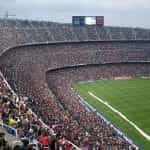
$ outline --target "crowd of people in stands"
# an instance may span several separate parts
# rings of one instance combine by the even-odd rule
[[[147,55],[146,51],[142,50],[137,53],[138,51],[131,52],[131,50],[127,51],[123,50],[105,50],[97,50],[91,51],[94,49],[101,47],[111,49],[111,45],[99,44],[96,45],[92,44],[83,45],[85,44],[77,45],[66,45],[62,46],[61,52],[54,46],[52,47],[46,46],[40,49],[39,47],[34,48],[29,52],[30,57],[27,57],[28,55],[29,48],[22,49],[23,53],[25,52],[26,57],[22,56],[18,57],[17,52],[12,57],[11,55],[8,63],[3,62],[5,66],[11,62],[13,62],[14,68],[10,66],[10,69],[16,69],[14,73],[14,70],[4,69],[4,71],[12,72],[10,79],[12,78],[13,82],[16,81],[20,93],[24,93],[25,90],[29,97],[27,103],[28,108],[32,108],[33,112],[37,113],[38,118],[42,118],[42,119],[48,126],[54,130],[57,136],[61,137],[61,142],[64,143],[64,138],[69,140],[83,149],[114,149],[134,149],[125,139],[120,136],[110,127],[112,125],[106,125],[103,119],[100,118],[95,115],[95,112],[88,111],[86,107],[81,105],[78,98],[69,90],[68,85],[71,79],[69,74],[60,74],[59,78],[57,79],[58,74],[54,74],[54,78],[50,77],[51,79],[50,83],[57,84],[53,87],[50,87],[54,94],[50,97],[46,96],[51,92],[44,90],[49,88],[44,86],[42,77],[44,73],[41,75],[40,73],[48,69],[45,67],[50,67],[54,68],[62,65],[64,66],[67,64],[89,63],[90,64],[102,62],[102,63],[113,62],[119,62],[129,57],[133,60],[138,57],[139,60],[144,60]],[[140,69],[134,65],[130,68],[131,65],[127,65],[124,69],[121,65],[114,67],[107,67],[101,70],[97,69],[93,69],[84,67],[83,71],[76,75],[75,72],[69,73],[75,76],[73,80],[80,78],[83,81],[89,78],[94,79],[98,79],[106,75],[106,78],[109,78],[113,76],[113,71],[116,71],[119,77],[121,69],[127,71],[125,75],[132,74],[133,72],[133,76],[136,70],[139,76],[150,71],[145,71],[145,66],[143,65],[139,65]],[[112,44],[112,48],[119,47],[124,47],[125,50],[126,45],[122,44]],[[136,44],[129,44],[130,48],[137,49]],[[19,62],[21,57],[25,59],[21,65],[23,66],[19,66]],[[32,64],[31,58],[36,61],[36,65]],[[96,78],[92,76],[94,75],[88,73],[94,73],[98,76]],[[37,55],[34,53],[41,54],[36,60]],[[31,63],[30,65],[22,64],[27,62]],[[85,78],[83,75],[85,71],[86,73]],[[30,68],[31,73],[27,72]],[[42,54],[44,48],[44,57]],[[142,71],[142,73],[138,73],[138,71]],[[62,82],[64,78],[66,82]],[[29,74],[30,74],[30,78],[28,78]],[[57,51],[54,53],[55,49]],[[132,53],[134,55],[129,55]],[[143,53],[143,55],[139,55]],[[66,73],[66,69],[64,72]],[[57,86],[57,90],[55,90]]]
[[[1,91],[0,95],[1,121],[9,127],[8,133],[19,137],[23,141],[19,148],[30,149],[36,149],[36,147],[45,147],[45,149],[55,149],[70,150],[74,146],[67,141],[69,140],[84,150],[103,150],[108,149],[123,150],[134,150],[135,148],[125,140],[122,136],[118,135],[111,126],[111,124],[106,124],[104,120],[96,115],[96,112],[91,111],[85,106],[81,104],[79,97],[74,93],[70,89],[72,82],[80,80],[97,79],[104,76],[106,72],[109,72],[108,78],[113,76],[112,70],[119,72],[122,67],[107,68],[101,71],[93,69],[86,68],[81,71],[79,69],[78,75],[73,71],[66,75],[66,71],[62,74],[54,74],[54,77],[51,77],[50,86],[50,90],[45,92],[49,87],[45,87],[45,82],[43,74],[45,75],[44,71],[50,68],[55,68],[67,65],[88,64],[115,63],[133,61],[149,61],[149,43],[136,42],[122,43],[124,42],[104,43],[88,43],[68,44],[50,46],[50,45],[26,47],[18,50],[15,54],[10,52],[10,59],[6,58],[6,62],[1,59],[2,68],[5,73],[11,76],[10,79],[15,83],[14,89],[19,91],[20,95],[18,98],[13,96],[12,92],[8,88],[2,77],[0,84]],[[0,26],[2,29],[0,32],[2,36],[1,41],[0,54],[9,46],[14,46],[20,44],[34,43],[50,41],[70,41],[101,40],[124,39],[128,40],[143,39],[149,39],[150,34],[149,30],[127,28],[107,27],[95,27],[97,26],[75,28],[69,25],[56,24],[45,22],[33,22],[17,20],[16,21],[10,20],[6,21],[0,20]],[[4,138],[5,133],[2,133],[3,144],[2,146],[8,146],[7,142]],[[127,74],[132,72],[134,67],[129,71],[129,65],[127,70]],[[144,73],[147,73],[144,67],[139,69]],[[95,71],[96,75],[95,79],[90,73]],[[51,97],[47,96],[50,92],[52,89]],[[27,95],[23,93],[28,93],[29,98],[23,96]],[[19,61],[21,57],[23,61]],[[15,89],[16,87],[21,89]],[[48,125],[47,127],[44,123]]]
[[[53,130],[47,126],[37,117],[27,105],[28,105],[28,98],[26,97],[18,97],[15,95],[13,93],[6,82],[2,76],[0,76],[0,121],[1,125],[0,138],[0,149],[7,150],[11,149],[16,150],[60,150],[58,149],[67,150],[72,150],[74,146],[68,141],[67,141],[63,135],[58,133],[57,131],[56,135]],[[4,127],[8,134],[12,136],[15,136],[15,140],[20,139],[20,143],[16,145],[9,141],[6,137],[6,133],[2,130],[3,128],[1,127]]]
[[[70,140],[76,144],[81,146],[82,147],[83,145],[89,148],[90,149],[94,149],[98,148],[101,150],[110,149],[114,149],[118,150],[123,149],[128,150],[135,149],[135,147],[130,145],[129,143],[112,128],[112,124],[106,124],[106,122],[101,117],[97,116],[97,112],[95,109],[95,112],[91,111],[84,105],[81,104],[80,99],[71,89],[72,85],[74,82],[91,80],[97,80],[102,78],[105,79],[112,79],[112,77],[121,76],[133,77],[138,76],[142,76],[145,69],[142,65],[130,65],[130,67],[128,64],[120,66],[122,65],[114,66],[116,65],[102,66],[84,66],[62,69],[50,72],[47,75],[47,77],[50,88],[56,96],[58,100],[65,109],[69,112],[72,117],[68,119],[72,122],[72,123],[68,125],[68,128],[71,129],[72,134],[71,135]],[[65,123],[62,123],[66,132],[67,135],[67,128]],[[131,74],[132,70],[135,73]],[[75,121],[74,122],[70,120],[72,119]]]
[[[10,47],[22,44],[37,43],[41,42],[62,41],[75,41],[96,40],[117,40],[115,39],[124,40],[129,40],[150,39],[150,30],[135,28],[110,27],[89,26],[81,27],[73,27],[72,25],[66,24],[62,24],[49,22],[22,20],[14,19],[16,20],[10,20],[0,19],[0,33],[2,38],[0,40],[1,45],[0,48],[0,52],[9,47]]]

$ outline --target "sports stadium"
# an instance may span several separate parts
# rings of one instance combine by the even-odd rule
[[[141,28],[101,26],[93,25],[79,26],[75,26],[71,24],[40,21],[36,21],[16,19],[0,19],[0,83],[1,127],[2,135],[5,134],[7,143],[13,149],[21,149],[22,145],[27,146],[31,149],[42,147],[41,149],[58,150],[56,149],[69,150],[137,150],[141,149],[150,150],[150,121],[149,117],[150,113],[150,78],[150,30]]]

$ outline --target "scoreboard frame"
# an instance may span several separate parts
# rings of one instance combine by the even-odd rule
[[[86,26],[91,25],[104,26],[104,16],[72,16],[72,24],[75,26]]]

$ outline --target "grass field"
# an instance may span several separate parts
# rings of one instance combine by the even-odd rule
[[[150,135],[150,79],[143,79],[137,78],[139,79],[119,80],[111,80],[100,81],[89,83],[79,83],[73,86],[74,90],[78,92],[85,100],[93,106],[99,111],[116,126],[129,137],[138,145],[143,149],[146,150],[150,150],[150,141],[144,138],[133,126],[123,119],[117,114],[100,102],[95,98],[91,96],[88,92],[92,92],[94,95],[107,102],[114,108],[123,114],[131,121],[135,124],[143,131],[148,135]]]

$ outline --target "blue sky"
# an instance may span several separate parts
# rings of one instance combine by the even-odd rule
[[[61,22],[71,22],[71,17],[74,15],[104,15],[105,17],[105,24],[111,26],[124,26],[141,27],[150,28],[150,0],[0,0],[0,16],[2,17],[7,10],[10,14],[15,14],[17,18],[27,19],[38,20],[43,20]]]

